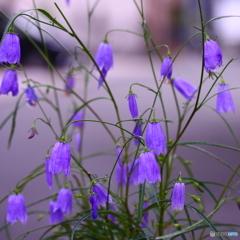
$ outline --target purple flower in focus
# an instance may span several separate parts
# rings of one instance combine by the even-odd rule
[[[137,118],[138,116],[138,108],[136,99],[136,95],[130,91],[128,95],[128,102],[129,108],[132,118]]]
[[[143,216],[141,223],[141,227],[143,228],[147,228],[148,226],[148,222],[149,214],[147,211]],[[148,201],[144,200],[143,205],[143,210],[147,208],[148,206]]]
[[[7,33],[0,47],[0,63],[15,64],[19,64],[20,62],[20,43],[19,38],[16,34],[12,33]]]
[[[98,66],[101,70],[102,73],[104,77],[105,78],[109,69],[113,67],[113,54],[111,45],[105,40],[106,41],[102,42],[98,48],[96,55],[95,60],[98,65]],[[100,75],[99,79],[99,83],[98,88],[102,85],[103,81],[104,81]]]
[[[12,69],[7,69],[9,70],[6,70],[3,76],[2,83],[0,89],[0,94],[9,94],[7,93],[12,92],[12,96],[16,96],[18,93],[18,79],[16,70]]]
[[[30,87],[27,87],[25,91],[26,101],[29,106],[32,107],[36,106],[38,99],[38,98],[35,92],[34,88],[33,88],[29,86]]]
[[[172,75],[172,58],[169,56],[168,56],[164,58],[161,68],[160,74],[162,79],[166,78],[170,80]]]
[[[68,143],[62,142],[57,142],[54,146],[52,150],[50,158],[49,171],[53,173],[55,175],[59,173],[62,170],[66,178],[70,173],[70,162],[71,158],[70,147]]]
[[[46,177],[46,181],[48,185],[48,186],[51,190],[52,186],[52,173],[50,170],[49,172],[50,158],[51,157],[47,156],[45,158],[45,167]]]
[[[19,220],[24,224],[27,222],[28,218],[26,209],[25,202],[24,198],[22,194],[11,194],[8,198],[8,205],[7,210],[6,221],[12,224]]]
[[[79,152],[81,145],[81,132],[79,131],[75,131],[75,135],[74,133],[75,139],[76,148]]]
[[[74,77],[70,75],[71,76],[68,76],[64,87],[65,91],[65,94],[68,96],[74,87],[75,83],[75,81]]]
[[[216,41],[212,40],[207,40],[206,42],[205,40],[204,47],[205,51],[204,54],[204,64],[205,70],[209,73],[213,72],[219,67],[222,65],[222,54],[221,50]]]
[[[137,136],[142,136],[142,123],[141,121],[137,121],[135,127],[133,131],[133,134]],[[139,137],[135,137],[134,139],[134,143],[137,145],[138,145],[141,138]]]
[[[197,87],[185,80],[180,78],[174,78],[172,82],[174,87],[189,101],[192,99],[197,91]]]
[[[92,190],[96,195],[97,203],[102,206],[105,207],[106,205],[107,199],[109,204],[113,202],[112,196],[109,194],[108,193],[106,189],[102,187],[98,182],[97,184],[96,184],[92,186]]]
[[[73,199],[72,192],[70,189],[66,188],[62,188],[59,192],[57,200],[55,206],[54,211],[58,210],[56,209],[61,209],[62,213],[71,213],[72,211],[72,203]]]
[[[183,210],[184,206],[185,198],[185,184],[182,182],[176,182],[174,185],[172,196],[172,210],[175,211],[179,210]]]
[[[92,219],[97,219],[98,215],[97,214],[98,206],[97,195],[95,194],[90,194],[89,196],[89,200],[92,206]]]
[[[84,124],[84,123],[85,122],[81,121],[78,120],[83,120],[84,118],[83,112],[84,111],[80,110],[74,114],[73,112],[74,117],[73,115],[71,122],[72,121],[79,121],[79,122],[72,123],[73,126],[80,129],[83,128]]]
[[[62,222],[64,220],[64,216],[62,211],[61,208],[56,209],[56,201],[50,201],[49,204],[49,220],[50,224],[54,224],[57,223],[55,224]]]
[[[167,150],[166,145],[166,139],[163,131],[161,126],[159,122],[149,122],[147,127],[146,134],[146,144],[148,149],[153,151],[155,155],[166,154]]]
[[[160,168],[156,160],[155,155],[151,152],[142,152],[140,155],[138,163],[138,184],[143,184],[146,179],[150,184],[153,184],[157,182],[155,181],[161,181]]]
[[[218,92],[219,92],[217,96],[216,109],[218,113],[229,112],[234,112],[235,110],[235,108],[234,103],[232,98],[231,93],[228,89],[228,85],[227,85],[224,83],[219,85]],[[220,91],[226,90],[228,90],[223,92]]]

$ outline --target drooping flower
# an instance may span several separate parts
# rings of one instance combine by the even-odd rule
[[[135,127],[133,131],[133,134],[137,136],[142,136],[142,123],[141,121],[137,121]],[[139,137],[135,137],[134,139],[134,143],[137,145],[138,145],[141,138]]]
[[[14,33],[7,33],[4,38],[0,47],[0,63],[15,64],[19,64],[20,62],[20,54],[21,56],[20,49],[20,41],[18,36]]]
[[[147,211],[143,216],[141,223],[141,227],[143,228],[147,228],[148,224],[149,213]],[[144,200],[143,205],[143,210],[147,208],[148,206],[148,201],[146,200]]]
[[[18,80],[17,73],[15,69],[9,69],[7,70],[6,70],[3,77],[2,82],[0,89],[0,94],[9,94],[7,93],[12,92],[12,96],[16,96],[17,95],[19,90],[18,89]]]
[[[67,213],[71,213],[72,211],[72,203],[73,199],[72,192],[70,189],[66,188],[62,188],[59,192],[57,200],[55,206],[54,210],[61,209],[62,213],[66,214]]]
[[[170,80],[172,75],[172,58],[170,56],[166,56],[163,61],[161,68],[160,75],[163,81],[164,78],[166,78]]]
[[[19,220],[24,224],[27,222],[28,218],[27,212],[26,209],[25,202],[24,198],[22,194],[11,194],[8,198],[8,205],[7,210],[6,221],[11,223],[12,224]]]
[[[73,126],[80,129],[83,128],[84,124],[84,123],[85,122],[81,121],[78,120],[82,120],[84,119],[84,115],[82,110],[77,111],[79,112],[73,113],[73,116],[71,121],[79,121],[79,122],[72,123]]]
[[[172,210],[175,211],[179,210],[183,210],[184,206],[185,198],[185,184],[182,182],[176,182],[174,185],[172,196]]]
[[[111,45],[109,44],[107,40],[104,40],[104,42],[102,42],[98,48],[96,55],[95,60],[98,65],[98,66],[101,70],[102,73],[104,77],[105,78],[109,69],[113,67],[113,54]],[[101,86],[104,80],[103,79],[101,75],[99,78],[99,83],[98,88]]]
[[[74,87],[75,83],[75,80],[73,76],[71,75],[70,74],[67,78],[64,88],[65,92],[66,95],[68,96]]]
[[[49,171],[53,173],[55,175],[59,173],[61,171],[63,171],[64,175],[67,176],[70,174],[70,162],[71,158],[70,147],[68,143],[62,142],[57,142],[54,146],[52,150],[50,158]]]
[[[26,101],[29,106],[32,107],[36,106],[38,99],[38,98],[35,92],[34,88],[33,88],[29,86],[30,87],[27,87],[25,91]]]
[[[96,183],[96,184],[92,186],[92,190],[96,195],[96,197],[98,205],[100,205],[104,207],[106,206],[107,200],[108,202],[109,203],[113,203],[113,200],[111,195],[109,194],[108,193],[106,189],[102,187],[99,183]]]
[[[97,214],[98,206],[97,195],[93,193],[89,195],[89,200],[92,206],[92,219],[97,219],[98,215]]]
[[[47,183],[49,188],[51,189],[52,187],[52,173],[53,172],[49,171],[50,162],[50,158],[48,154],[45,158],[45,165],[46,181]]]
[[[213,72],[219,67],[222,65],[222,53],[220,48],[216,41],[212,40],[207,40],[206,42],[205,40],[204,47],[205,51],[204,52],[204,64],[205,70],[209,73]]]
[[[76,148],[78,150],[80,150],[81,144],[81,133],[78,129],[77,132],[76,130],[74,134],[75,138],[75,142]]]
[[[137,118],[138,116],[138,108],[136,98],[136,96],[131,90],[128,95],[128,102],[129,108],[132,118]]]
[[[50,201],[49,204],[49,220],[50,224],[56,224],[62,222],[64,220],[64,216],[62,211],[61,208],[56,209],[56,201]]]
[[[197,91],[197,87],[185,80],[180,78],[177,78],[173,79],[172,83],[175,88],[189,101],[192,99]]]
[[[122,157],[122,148],[119,143],[118,141],[116,144],[115,152],[116,150],[116,157],[118,158],[118,162],[121,166],[123,162]]]
[[[145,151],[147,152],[142,152],[140,155],[138,163],[138,184],[143,184],[145,180],[152,184],[156,183],[157,181],[161,181],[160,168],[153,153],[154,152]]]
[[[228,89],[228,85],[224,83],[221,83],[218,88],[218,92],[219,92],[217,96],[216,109],[218,113],[229,112],[235,112],[235,106],[232,97],[231,93]],[[224,91],[225,89],[227,91]],[[225,92],[220,92],[222,91],[223,91]]]
[[[146,144],[148,149],[153,151],[155,155],[164,154],[165,154],[167,150],[166,145],[166,139],[160,123],[154,120],[151,122],[149,122],[147,127],[146,134]]]
[[[33,138],[36,134],[38,134],[35,124],[33,124],[33,125],[30,130],[29,129],[30,134],[28,138],[29,139]]]

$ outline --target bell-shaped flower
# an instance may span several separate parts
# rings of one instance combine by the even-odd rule
[[[109,204],[110,203],[113,203],[113,200],[111,195],[109,194],[108,193],[106,189],[102,187],[99,183],[97,183],[93,185],[92,188],[93,193],[97,194],[96,195],[96,197],[98,205],[100,205],[104,207],[106,206],[107,200]]]
[[[98,215],[97,214],[98,206],[97,195],[93,193],[89,195],[89,200],[92,206],[92,219],[97,219]]]
[[[80,121],[84,119],[84,114],[82,110],[77,111],[79,112],[75,112],[74,111],[73,116],[71,121],[77,121],[79,122],[72,123],[72,126],[77,128],[82,129],[84,125],[84,121]]]
[[[49,188],[51,189],[52,187],[52,173],[53,172],[49,171],[50,163],[50,158],[48,154],[45,158],[45,165],[46,181],[47,183]]]
[[[70,74],[67,78],[66,82],[64,86],[64,88],[66,96],[68,96],[71,92],[74,87],[75,83],[75,80],[73,76],[71,75]]]
[[[159,122],[156,122],[153,118],[153,121],[148,123],[147,129],[146,132],[146,144],[148,149],[153,151],[155,155],[166,154],[167,150],[166,145],[166,139],[163,131],[161,126]]]
[[[166,78],[169,80],[171,79],[172,73],[172,58],[170,56],[166,56],[163,61],[162,65],[161,66],[160,74],[162,81],[165,77]]]
[[[206,40],[204,44],[204,65],[206,72],[210,73],[215,71],[216,69],[222,65],[222,52],[219,46],[216,41],[212,40]]]
[[[235,106],[232,97],[231,93],[228,89],[228,85],[224,83],[221,83],[218,88],[218,92],[219,92],[217,96],[216,109],[216,110],[218,113],[229,112],[235,112]],[[222,92],[220,91],[224,91]]]
[[[27,212],[26,209],[25,202],[24,198],[22,194],[11,194],[8,198],[8,205],[7,210],[6,221],[12,224],[19,220],[24,224],[27,222],[28,218]]]
[[[78,130],[76,130],[74,134],[75,141],[75,145],[77,150],[80,151],[81,147],[81,132]]]
[[[36,134],[38,134],[35,124],[33,124],[33,125],[29,131],[30,133],[28,139],[32,139]]]
[[[136,120],[136,124],[135,127],[133,131],[133,134],[137,136],[141,136],[140,137],[136,137],[134,138],[134,142],[137,146],[138,145],[141,138],[140,138],[142,135],[142,124],[141,120],[137,121]]]
[[[192,99],[197,91],[197,87],[185,80],[180,78],[176,78],[172,80],[172,83],[175,88],[189,101]]]
[[[4,38],[0,47],[0,63],[15,64],[19,64],[20,62],[21,51],[20,50],[20,41],[18,36],[14,33],[7,33]]]
[[[15,69],[9,69],[7,70],[6,70],[3,76],[2,83],[0,89],[0,94],[9,94],[7,93],[12,92],[12,96],[16,96],[17,95],[19,90],[18,89],[18,80],[17,73]]]
[[[72,192],[70,189],[66,188],[62,188],[59,192],[58,195],[54,210],[61,209],[62,213],[66,214],[67,213],[71,213],[72,211],[72,203],[73,199]]]
[[[26,101],[29,107],[35,107],[37,103],[38,99],[38,98],[35,92],[34,88],[33,88],[29,86],[28,86],[25,91],[25,93]]]
[[[54,201],[50,201],[49,204],[49,220],[50,224],[54,224],[61,223],[64,219],[64,215],[61,209],[61,208],[56,209],[56,203],[58,202]]]
[[[142,152],[140,155],[138,163],[138,184],[143,184],[145,180],[152,184],[156,183],[157,181],[161,181],[160,168],[153,153],[154,152],[145,151],[147,152]]]
[[[55,175],[62,171],[63,171],[64,175],[67,176],[70,174],[70,164],[71,156],[69,143],[61,142],[57,142],[54,146],[52,150],[50,158],[49,171],[51,172]]]
[[[129,108],[132,118],[137,118],[138,116],[138,108],[136,99],[136,95],[130,90],[130,91],[127,98],[128,98],[128,102]]]
[[[173,191],[172,194],[172,202],[171,200],[172,206],[172,210],[174,211],[183,210],[184,206],[185,198],[185,186],[184,182],[176,182],[174,185]]]

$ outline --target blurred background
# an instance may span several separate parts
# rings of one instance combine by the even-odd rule
[[[11,148],[7,150],[7,142],[11,127],[11,119],[0,131],[0,147],[2,167],[0,169],[0,200],[15,188],[17,182],[27,175],[31,170],[43,162],[47,149],[56,141],[49,128],[37,121],[38,136],[28,141],[28,132],[35,118],[43,116],[39,108],[30,109],[24,104],[18,112],[16,129]],[[98,3],[91,20],[91,45],[90,50],[94,57],[99,44],[104,38],[106,32],[112,29],[126,29],[142,34],[141,19],[133,1],[125,0],[85,0],[71,0],[69,5],[63,0],[58,0],[57,3],[64,13],[82,41],[86,44],[88,31],[87,12],[88,6]],[[131,84],[137,82],[155,88],[155,84],[143,39],[135,35],[123,32],[111,32],[108,37],[114,52],[114,68],[109,71],[107,80],[117,101],[122,119],[129,119],[130,115],[126,98]],[[143,1],[145,18],[150,29],[154,40],[157,45],[165,44],[169,45],[173,58],[185,40],[197,31],[193,26],[200,27],[198,5],[196,0],[150,0]],[[191,141],[205,141],[237,147],[225,124],[216,112],[207,107],[203,107],[196,115],[180,142]],[[89,159],[84,162],[84,166],[88,171],[101,177],[109,175],[115,161],[113,143],[102,127],[94,123],[86,123],[83,145],[83,156],[107,149],[111,149],[110,154]],[[20,29],[29,34],[42,49],[38,30],[24,17],[16,19],[16,31],[20,37],[22,52],[21,62],[26,71],[29,78],[45,84],[50,83],[50,76],[45,62],[27,39]],[[240,18],[225,19],[213,22],[207,26],[206,30],[211,39],[216,39],[223,51],[223,66],[232,58],[239,58],[240,52]],[[203,181],[213,181],[226,184],[232,172],[214,159],[203,153],[186,147],[178,147],[177,153],[185,159],[193,162],[192,167],[196,179]],[[173,67],[173,76],[183,78],[197,86],[200,78],[201,68],[201,41],[200,36],[192,39],[176,60]],[[212,18],[224,15],[240,15],[240,2],[236,0],[216,0],[206,1],[202,0],[204,23]],[[60,46],[56,43],[52,37],[44,33],[44,37],[52,60],[56,69],[65,77],[72,60]],[[55,183],[51,192],[47,186],[43,175],[28,184],[24,191],[24,195],[27,205],[43,197],[56,193],[58,189]],[[0,28],[2,34],[7,23],[6,16],[10,18],[22,11],[33,7],[33,2],[29,0],[12,0],[4,1],[0,0],[0,10],[4,13],[1,17]],[[174,139],[177,126],[177,114],[170,85],[163,85],[162,93],[169,120],[173,122],[170,126],[170,137]],[[229,202],[214,216],[213,220],[229,223],[239,223],[240,213],[235,202]],[[8,228],[13,238],[24,231],[49,224],[47,215],[41,221],[37,220],[38,214],[32,214],[25,226],[18,222]],[[112,102],[105,100],[101,100],[91,104],[104,121],[115,123],[116,118]],[[216,155],[229,164],[233,169],[239,164],[239,153],[220,148],[200,146]],[[73,38],[53,27],[40,25],[49,32],[72,53],[77,43]],[[239,79],[240,73],[239,60],[235,60],[227,69],[222,76],[231,87],[239,87]],[[0,125],[14,109],[17,97],[0,95]],[[240,91],[235,89],[232,93],[236,108],[236,113],[223,114],[232,126],[237,137],[240,133],[239,124],[240,117],[238,96]],[[152,93],[140,87],[133,87],[134,91],[138,97],[139,112],[144,112],[152,103],[154,97]],[[44,9],[66,27],[52,0],[35,1],[38,8]],[[66,122],[72,111],[72,97],[68,98],[59,92],[63,118]],[[88,99],[102,96],[107,97],[107,93],[103,88],[97,89],[97,83],[95,79],[90,79]],[[76,82],[76,90],[82,97],[84,86],[84,73],[75,74]],[[42,101],[42,105],[56,128],[59,132],[57,116],[47,104]],[[206,214],[210,213],[215,204],[206,192],[202,194],[206,201]],[[154,70],[159,78],[161,62],[153,52],[154,64]],[[24,72],[18,71],[20,92],[26,87]],[[5,200],[0,206],[1,225],[4,224],[7,202]],[[44,202],[33,207],[29,207],[28,211],[40,209],[48,212],[48,202]],[[176,179],[179,171],[186,175],[184,168],[176,162],[176,166],[172,179]],[[157,119],[164,118],[159,100],[155,106]],[[201,99],[212,85],[212,79],[208,79],[204,84]],[[38,239],[44,231],[40,230],[26,238],[27,240]],[[218,197],[222,189],[213,185],[209,185],[210,190]],[[56,74],[54,76],[58,87],[63,87],[63,83]],[[128,122],[123,125],[131,131],[134,127],[133,122]],[[216,96],[207,103],[215,109]],[[87,110],[86,119],[96,119],[91,112]],[[0,231],[0,240],[6,240],[5,232]],[[181,105],[186,101],[179,93],[178,98]],[[110,128],[117,138],[120,133],[114,128]],[[190,187],[186,191],[195,195],[194,189]],[[51,90],[48,97],[54,102],[53,94]],[[44,21],[50,22],[40,13],[39,17]],[[168,52],[163,48],[160,52],[163,56]],[[211,95],[217,93],[217,85],[212,91]],[[1,67],[0,76],[3,76],[5,70]],[[116,189],[114,178],[111,188]],[[35,12],[29,12],[30,15],[35,16]],[[194,219],[200,219],[194,213]],[[239,192],[233,194],[240,197]],[[186,197],[186,201],[190,202],[190,198]],[[234,177],[233,184],[238,180]],[[74,144],[72,143],[72,148],[74,152]],[[206,230],[206,235],[211,230]],[[196,203],[192,204],[197,207]]]

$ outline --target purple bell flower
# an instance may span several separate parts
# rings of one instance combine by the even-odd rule
[[[98,85],[98,89],[101,87],[104,81],[104,80],[100,74]],[[104,76],[105,79],[107,75],[107,70],[103,67],[101,71],[103,76]]]
[[[72,123],[72,127],[73,126],[80,129],[83,128],[84,124],[84,123],[85,122],[81,121],[78,120],[82,120],[84,119],[84,115],[82,110],[78,110],[80,111],[76,112],[74,116],[73,116],[71,121],[79,121],[79,122]]]
[[[74,87],[75,83],[75,80],[73,76],[68,76],[64,87],[65,93],[67,96],[68,96]]]
[[[7,33],[0,47],[0,63],[15,64],[19,64],[20,62],[20,42],[19,38],[16,34],[12,33]]]
[[[174,78],[172,82],[174,87],[189,101],[192,99],[197,91],[197,87],[185,80],[180,78]]]
[[[118,142],[116,145],[116,150],[115,148],[116,152],[116,156],[118,159],[118,164],[121,165],[123,164],[122,155],[122,148],[119,144]]]
[[[163,131],[161,126],[159,122],[149,122],[147,127],[146,134],[146,144],[148,149],[153,151],[155,155],[166,154],[167,150],[166,145],[166,139]]]
[[[61,142],[57,142],[54,146],[51,153],[50,160],[49,171],[53,173],[55,175],[59,173],[62,170],[66,178],[70,173],[70,162],[71,158],[70,147],[68,143]]]
[[[30,87],[27,87],[25,91],[26,101],[29,106],[32,107],[36,106],[38,99],[38,98],[35,92],[34,88],[33,88],[29,86]]]
[[[48,186],[51,190],[52,186],[52,173],[50,170],[49,172],[50,158],[51,157],[47,156],[45,158],[45,167],[46,177],[46,181],[48,185]]]
[[[62,213],[66,214],[67,213],[71,213],[72,211],[72,203],[73,199],[72,192],[70,189],[66,188],[62,188],[59,192],[58,196],[54,210],[55,212],[57,209],[61,209]]]
[[[7,69],[9,70],[6,70],[3,77],[2,82],[0,89],[0,94],[9,94],[7,93],[12,92],[12,96],[16,96],[17,95],[19,90],[18,89],[18,79],[16,70],[12,69]]]
[[[89,200],[92,206],[92,219],[97,219],[98,215],[97,214],[98,206],[97,195],[95,194],[90,194],[89,196]]]
[[[81,132],[79,131],[75,131],[74,135],[75,139],[76,150],[77,149],[79,151],[81,147]]]
[[[101,186],[101,185],[97,183],[98,184],[96,184],[92,186],[92,190],[96,195],[96,197],[98,205],[100,205],[104,207],[106,206],[106,203],[108,199],[108,203],[113,203],[113,200],[111,195],[109,194],[108,193],[106,189]]]
[[[184,209],[185,195],[185,184],[182,182],[176,182],[174,185],[172,196],[172,209],[173,211],[182,210]]]
[[[209,73],[213,72],[219,67],[222,65],[222,54],[221,50],[216,41],[212,40],[207,40],[206,42],[205,40],[204,47],[205,51],[204,54],[204,64],[205,70]]]
[[[157,181],[161,181],[160,168],[156,160],[155,155],[151,152],[142,152],[140,155],[138,163],[138,184],[143,184],[146,179],[150,184],[153,184],[157,182]]]
[[[217,96],[216,109],[218,113],[229,112],[235,112],[235,108],[234,103],[232,98],[231,93],[228,89],[228,85],[227,85],[224,83],[219,85],[218,92],[225,90],[228,90],[217,94]]]
[[[28,218],[26,209],[25,202],[24,198],[22,194],[11,194],[8,198],[8,203],[7,212],[6,221],[12,224],[19,220],[24,224],[27,222]]]
[[[62,211],[61,208],[56,209],[56,201],[50,201],[49,204],[49,220],[50,224],[56,224],[62,222],[64,220],[64,216]]]
[[[133,131],[133,134],[137,136],[142,136],[142,123],[141,121],[137,121],[135,127]],[[134,139],[134,143],[137,145],[138,145],[141,138],[139,137],[135,137]]]
[[[170,80],[172,75],[172,58],[168,56],[169,57],[165,57],[162,64],[160,74],[162,79],[166,78]]]
[[[128,95],[128,102],[129,108],[132,118],[137,118],[138,116],[138,108],[136,99],[136,95],[130,91],[130,93]]]

